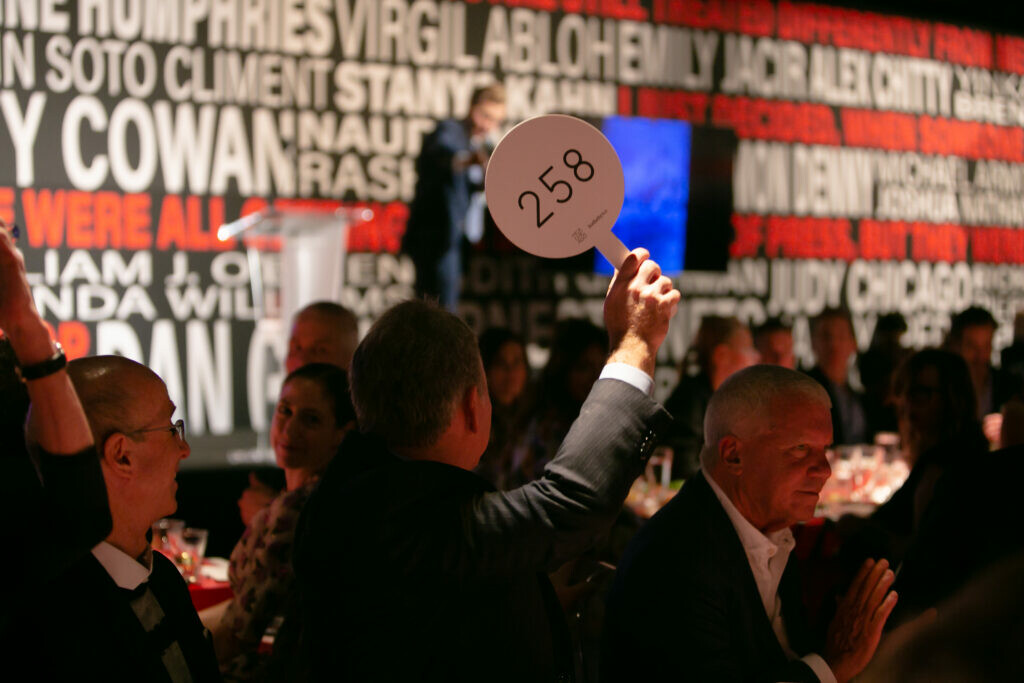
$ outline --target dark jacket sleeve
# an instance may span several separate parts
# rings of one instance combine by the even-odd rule
[[[25,592],[38,588],[63,572],[109,534],[112,524],[103,477],[95,449],[91,446],[78,454],[57,456],[45,453],[40,455],[38,472],[27,455],[23,453],[1,459],[0,485],[4,519],[15,523],[5,524],[2,536],[5,548],[12,549],[19,559],[15,562],[5,562],[0,582],[9,590]]]
[[[466,136],[462,128],[461,122],[454,120],[444,120],[439,123],[435,131],[424,138],[422,151],[418,160],[421,172],[428,172],[436,174],[443,178],[449,178],[455,174],[452,164],[454,156],[458,153],[466,150]]]
[[[421,568],[456,575],[510,575],[555,568],[589,547],[614,520],[633,481],[639,475],[655,443],[655,430],[669,419],[667,413],[655,401],[628,383],[613,379],[598,380],[558,452],[539,479],[509,492],[490,492],[453,502],[451,507],[440,506],[421,520],[423,534],[402,534],[401,538],[424,547],[397,549],[402,558],[420,558],[427,563],[439,562],[439,566]]]

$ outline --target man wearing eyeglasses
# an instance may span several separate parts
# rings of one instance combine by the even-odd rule
[[[104,356],[73,360],[67,367],[94,437],[109,498],[113,527],[108,537],[54,583],[55,587],[34,610],[31,641],[59,657],[39,657],[43,680],[82,680],[102,677],[106,680],[195,681],[221,680],[212,646],[191,602],[187,587],[170,560],[150,550],[147,534],[154,522],[175,512],[178,465],[191,452],[184,436],[184,421],[171,422],[175,409],[163,381],[147,367],[122,357]]]

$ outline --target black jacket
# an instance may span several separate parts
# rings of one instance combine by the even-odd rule
[[[0,583],[3,593],[0,603],[0,641],[7,640],[7,629],[18,628],[13,616],[25,605],[30,605],[38,594],[48,589],[48,584],[88,554],[89,550],[109,534],[112,523],[103,476],[95,447],[91,446],[75,455],[40,455],[38,473],[28,454],[17,449],[0,455],[0,517],[8,521],[0,532],[1,546],[9,556],[18,559],[0,564]]]
[[[295,562],[302,629],[299,662],[308,666],[313,680],[386,681],[549,681],[571,679],[572,666],[567,630],[546,572],[583,551],[612,523],[633,480],[639,474],[654,443],[653,427],[668,416],[654,401],[625,382],[599,380],[559,452],[540,479],[513,491],[495,492],[477,475],[445,464],[402,460],[387,452],[382,443],[360,434],[350,437],[305,508],[296,539]]]
[[[162,659],[162,643],[178,642],[195,683],[221,680],[212,645],[191,601],[187,585],[171,562],[157,552],[153,554],[153,569],[148,583],[164,614],[162,624],[148,634],[131,606],[131,591],[119,588],[93,554],[88,554],[52,583],[50,589],[34,598],[32,608],[20,624],[17,638],[23,638],[20,653],[30,668],[25,680],[55,681],[170,682]]]
[[[662,681],[771,682],[782,681],[818,683],[816,675],[804,662],[788,660],[768,620],[740,538],[702,472],[686,482],[681,491],[642,528],[625,552],[609,596],[603,641],[601,679],[605,682]],[[806,625],[795,566],[791,558],[781,579],[779,589],[790,648],[801,656],[814,649]]]

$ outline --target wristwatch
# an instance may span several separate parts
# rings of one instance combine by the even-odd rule
[[[18,366],[17,370],[19,375],[23,381],[28,381],[41,379],[53,374],[65,368],[67,364],[67,359],[62,347],[59,342],[54,342],[56,349],[53,355],[47,359],[34,364]]]

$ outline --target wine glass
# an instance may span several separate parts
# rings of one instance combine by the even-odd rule
[[[182,530],[177,563],[184,578],[190,583],[196,583],[199,579],[199,572],[205,553],[209,530],[198,528],[187,527]]]

